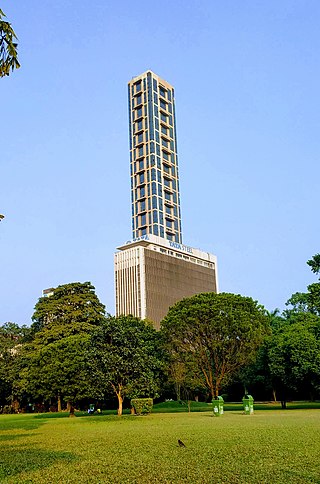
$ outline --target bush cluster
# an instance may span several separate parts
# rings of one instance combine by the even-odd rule
[[[133,398],[135,399],[131,399],[131,405],[134,409],[136,414],[139,415],[143,415],[151,413],[153,405],[153,399],[151,398]]]

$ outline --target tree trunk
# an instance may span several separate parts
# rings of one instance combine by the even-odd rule
[[[62,409],[61,404],[61,397],[59,393],[57,398],[58,400],[58,412],[61,412]]]
[[[123,399],[120,392],[117,393],[118,401],[118,416],[121,416],[122,415],[122,411]]]
[[[67,410],[69,413],[72,406],[72,403],[69,401],[67,401]]]
[[[273,397],[273,401],[276,402],[277,402],[276,391],[273,387],[272,391]]]

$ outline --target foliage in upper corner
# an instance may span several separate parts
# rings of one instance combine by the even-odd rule
[[[287,306],[291,306],[292,307],[284,312],[288,315],[287,316],[291,313],[298,313],[302,312],[307,313],[309,312],[316,315],[320,316],[320,282],[310,284],[307,288],[308,292],[304,293],[297,292],[293,294],[289,300],[286,303]],[[311,259],[306,262],[311,268],[312,272],[316,274],[320,274],[320,254],[315,254]]]
[[[18,69],[20,66],[18,59],[17,48],[17,44],[15,41],[17,37],[10,23],[4,20],[6,16],[0,8],[0,77],[8,76],[10,74],[10,70]]]

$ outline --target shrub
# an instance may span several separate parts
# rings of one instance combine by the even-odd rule
[[[151,398],[133,398],[135,399],[131,399],[131,406],[135,408],[135,413],[138,415],[147,414],[151,413],[151,412],[153,405],[153,399]]]

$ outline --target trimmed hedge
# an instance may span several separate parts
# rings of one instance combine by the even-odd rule
[[[138,415],[148,414],[151,413],[153,405],[153,399],[151,398],[133,398],[135,399],[131,399],[131,406],[135,409],[135,413]]]

